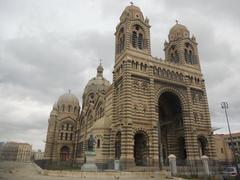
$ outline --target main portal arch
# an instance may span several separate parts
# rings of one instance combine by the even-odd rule
[[[187,158],[186,155],[185,140],[184,136],[183,115],[183,111],[181,99],[177,93],[170,91],[165,91],[160,94],[158,101],[159,113],[158,111],[159,117],[159,155],[160,163],[164,164],[168,162],[168,157],[170,154],[174,154],[179,159],[183,160]]]

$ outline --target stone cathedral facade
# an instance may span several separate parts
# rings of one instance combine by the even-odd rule
[[[60,96],[50,115],[44,158],[50,160],[72,161],[78,163],[84,163],[85,159],[86,142],[91,133],[95,139],[96,164],[101,168],[112,168],[114,160],[119,160],[121,169],[125,169],[140,166],[158,167],[165,164],[169,155],[174,154],[178,160],[199,160],[202,155],[206,155],[212,159],[215,159],[215,149],[211,126],[209,110],[204,80],[201,71],[200,62],[196,40],[185,26],[177,23],[169,30],[168,41],[164,42],[165,59],[157,59],[151,55],[150,28],[149,19],[144,17],[138,6],[131,5],[126,7],[121,16],[115,32],[115,62],[113,74],[113,84],[106,80],[103,75],[103,67],[101,63],[97,68],[97,75],[89,81],[84,90],[81,110],[78,98],[70,92]]]

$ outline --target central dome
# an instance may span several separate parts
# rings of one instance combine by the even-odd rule
[[[97,76],[91,79],[90,79],[85,88],[84,93],[85,94],[86,94],[90,91],[100,91],[100,92],[104,90],[104,91],[110,86],[110,82],[106,80],[103,76],[103,70],[104,70],[101,64],[101,62],[97,69]]]

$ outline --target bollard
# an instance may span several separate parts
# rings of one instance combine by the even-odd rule
[[[176,156],[172,154],[168,156],[170,169],[171,175],[171,176],[175,176],[177,173],[176,158]]]
[[[203,165],[205,175],[209,176],[210,174],[209,168],[208,161],[209,158],[207,156],[203,155],[202,157],[201,155],[201,158]]]
[[[119,160],[114,160],[114,170],[119,171],[120,169],[120,167]]]

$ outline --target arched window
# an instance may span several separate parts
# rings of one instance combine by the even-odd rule
[[[68,112],[71,112],[71,105],[69,105],[68,108]]]
[[[138,47],[139,49],[143,49],[143,36],[140,32],[138,38]]]
[[[147,64],[145,64],[144,67],[144,71],[148,70],[147,69]]]
[[[136,69],[138,69],[138,64],[140,63],[136,62]]]
[[[171,61],[174,62],[174,55],[175,54],[171,53]]]
[[[176,45],[172,45],[170,49],[169,50],[169,57],[171,62],[175,63],[179,63],[179,58],[178,51],[176,49]]]
[[[119,44],[118,45],[118,50],[120,54],[124,49],[125,45],[125,39],[124,28],[121,28],[119,35],[119,41],[118,39]]]
[[[188,64],[188,53],[187,49],[184,49],[184,54],[185,60]]]
[[[190,49],[189,53],[189,57],[188,58],[189,64],[193,64],[192,51]]]
[[[100,148],[100,139],[97,139],[97,148]]]
[[[69,139],[68,138],[68,133],[65,133],[65,140]]]
[[[68,140],[68,133],[65,133],[65,140]]]
[[[175,51],[175,63],[178,63],[179,62],[179,58],[178,53],[179,52]]]
[[[65,105],[62,105],[62,112],[66,111],[65,110]]]
[[[90,104],[94,104],[94,93],[90,93],[92,94],[89,94],[88,99],[88,101]]]
[[[72,141],[73,135],[74,134],[70,133],[70,141]]]
[[[197,63],[194,55],[194,50],[191,44],[187,43],[185,43],[184,55],[186,63],[191,64],[192,64],[192,65]]]
[[[144,32],[142,28],[138,25],[136,25],[133,27],[132,36],[132,47],[140,49],[143,49],[144,47]]]
[[[136,45],[137,43],[137,34],[134,30],[132,33],[132,46],[135,48],[138,46]]]
[[[74,107],[74,113],[77,113],[77,107]]]
[[[61,141],[63,138],[63,133],[61,133],[60,138]]]

